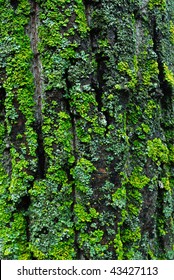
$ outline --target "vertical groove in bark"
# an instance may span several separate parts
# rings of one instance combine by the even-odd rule
[[[31,14],[30,21],[26,29],[27,34],[29,35],[30,39],[31,48],[33,52],[32,71],[34,79],[35,89],[35,95],[34,97],[36,106],[35,107],[35,123],[34,127],[37,134],[37,143],[38,145],[37,150],[38,162],[38,166],[36,174],[36,178],[41,179],[45,178],[45,154],[43,142],[42,128],[43,118],[42,114],[43,104],[43,88],[42,69],[42,65],[39,52],[38,49],[39,38],[38,29],[40,23],[39,18],[39,6],[37,2],[36,1],[32,1],[30,2],[31,6]]]
[[[161,98],[161,105],[164,110],[167,105],[166,102],[166,99],[171,96],[171,89],[169,85],[165,79],[164,68],[164,64],[162,60],[162,59],[161,40],[162,36],[160,29],[157,25],[156,20],[154,15],[152,22],[153,32],[153,49],[157,57],[157,61],[158,65],[159,73],[158,75],[160,88],[157,88],[156,91],[156,97]]]
[[[35,109],[36,118],[37,122],[42,124],[42,108],[43,90],[42,71],[42,66],[38,49],[39,35],[38,36],[39,16],[39,6],[37,2],[35,1],[31,1],[31,19],[27,29],[29,29],[27,31],[29,35],[31,43],[31,47],[34,56],[32,66],[32,70],[34,78],[35,88],[35,93],[36,111]]]
[[[71,107],[69,97],[70,99],[70,95],[71,83],[69,82],[68,71],[66,68],[65,72],[64,77],[66,85],[66,89],[68,97],[65,98],[64,97],[66,110],[70,117],[71,122],[72,134],[73,139],[72,140],[72,153],[74,156],[75,160],[71,168],[75,167],[77,163],[78,158],[77,151],[77,143],[76,124],[76,118],[75,113],[71,110],[73,110]],[[77,202],[76,199],[77,194],[76,191],[76,187],[73,176],[71,174],[70,169],[68,166],[67,173],[69,181],[72,185],[72,203],[71,205],[72,219],[74,234],[74,245],[76,253],[76,258],[79,259],[81,258],[81,253],[78,242],[79,231],[76,228],[76,217],[74,209]]]

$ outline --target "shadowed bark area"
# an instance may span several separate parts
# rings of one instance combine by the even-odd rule
[[[74,259],[173,259],[174,233],[173,217],[174,201],[174,43],[174,5],[172,0],[160,1],[98,0],[94,1],[80,0],[69,1],[31,0],[9,1],[3,0],[0,6],[1,19],[0,73],[0,175],[2,216],[0,241],[2,244],[1,259],[55,259],[59,260]]]

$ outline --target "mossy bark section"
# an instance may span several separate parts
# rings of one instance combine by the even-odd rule
[[[0,99],[0,182],[1,186],[2,230],[1,238],[2,248],[1,257],[7,259],[173,259],[174,233],[173,217],[174,195],[174,69],[174,5],[172,1],[108,1],[63,0],[57,1],[30,1],[26,0],[14,1],[0,1],[2,39],[0,63],[1,78]]]

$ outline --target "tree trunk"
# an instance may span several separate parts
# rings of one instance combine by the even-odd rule
[[[0,60],[0,174],[1,196],[1,258],[8,259],[166,259],[174,259],[174,231],[173,218],[174,196],[174,0],[97,0],[93,1],[87,0],[19,0],[0,0],[1,27]]]

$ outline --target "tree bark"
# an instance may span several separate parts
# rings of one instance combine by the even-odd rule
[[[19,0],[0,0],[1,23],[0,64],[0,169],[1,201],[1,259],[8,259],[129,259],[174,259],[174,228],[173,219],[174,197],[174,4],[172,0],[118,0],[70,0]]]

